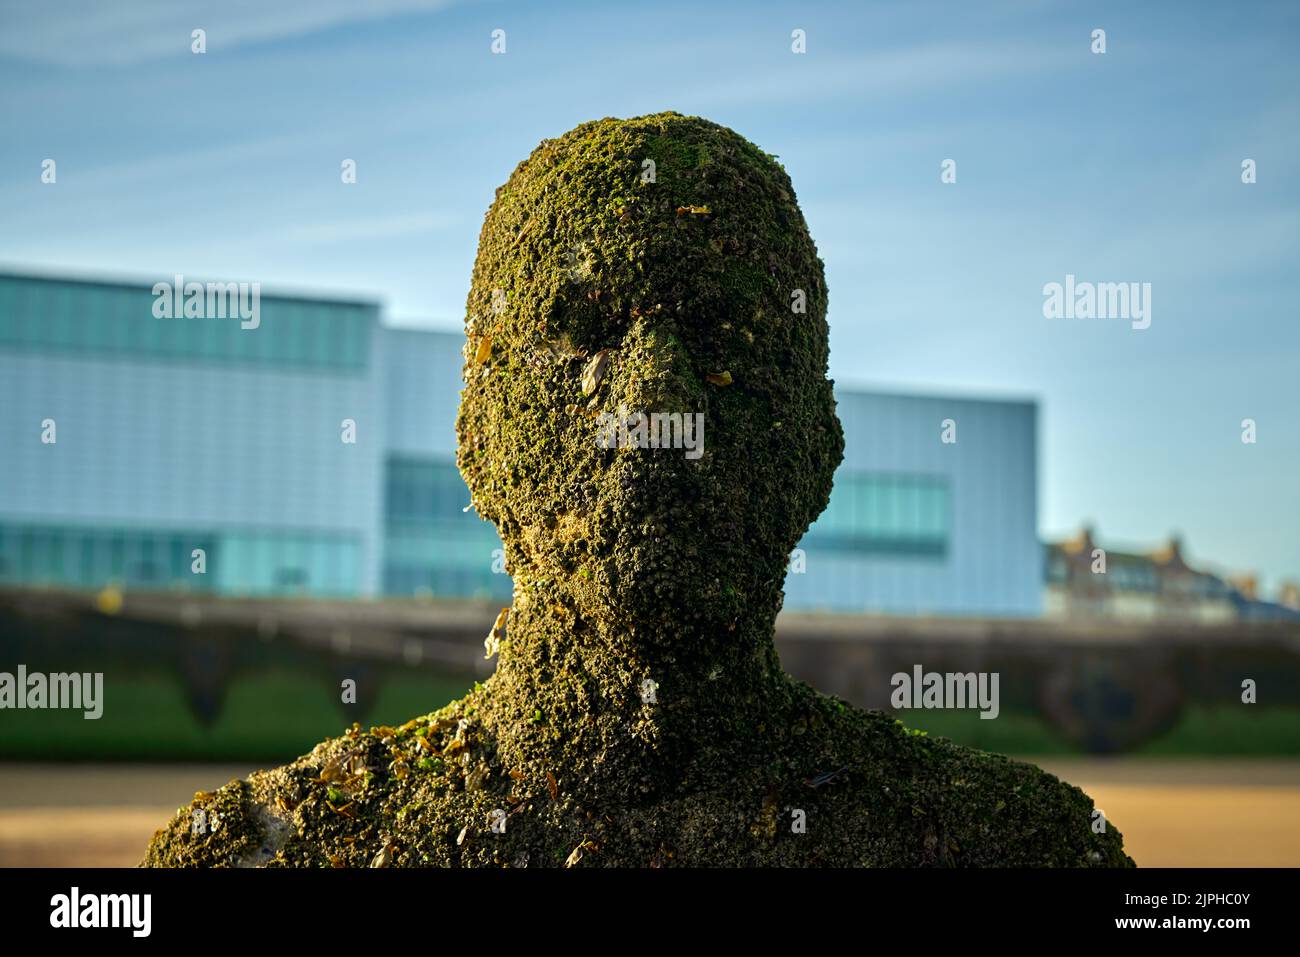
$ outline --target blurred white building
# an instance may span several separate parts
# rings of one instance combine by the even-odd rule
[[[0,275],[0,583],[207,589],[229,594],[269,594],[509,596],[495,531],[465,509],[470,499],[454,465],[454,422],[462,367],[461,335],[385,328],[376,302],[263,295],[257,329],[243,329],[238,319],[156,318],[151,283],[106,282],[12,273]],[[1036,406],[1028,403],[836,390],[847,445],[830,504],[792,558],[786,605],[791,608],[918,614],[1024,616],[1041,612],[1043,559],[1036,533]],[[205,574],[194,574],[195,550],[202,550]]]

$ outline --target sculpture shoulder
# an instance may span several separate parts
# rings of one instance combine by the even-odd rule
[[[785,718],[764,728],[750,758],[700,773],[669,790],[632,801],[610,801],[584,787],[581,775],[499,768],[491,737],[474,720],[472,705],[461,702],[397,728],[359,729],[324,742],[295,762],[199,795],[153,838],[143,864],[168,867],[317,866],[666,866],[1131,866],[1118,832],[1099,816],[1086,794],[1031,765],[928,737],[879,712],[860,711],[814,692],[795,691]]]
[[[171,820],[152,837],[142,864],[146,867],[248,867],[266,864],[272,860],[288,833],[287,814],[282,813],[287,798],[295,792],[292,783],[294,769],[293,765],[268,771],[259,771],[245,779],[236,779],[214,791],[197,793],[187,807],[179,808]]]
[[[846,768],[842,802],[853,806],[843,810],[873,851],[872,866],[998,866],[1002,867],[1077,866],[1127,867],[1134,864],[1124,852],[1122,837],[1080,789],[1031,764],[915,732],[884,713],[847,709],[828,731],[828,749],[839,756],[828,762]]]
[[[416,742],[438,734],[451,740],[456,721],[434,714],[397,728],[355,729],[321,743],[295,762],[233,781],[213,792],[201,792],[152,838],[141,866],[153,867],[360,867],[388,865],[396,849],[392,836],[404,817],[404,807],[418,806],[427,812],[457,802],[456,791],[465,792],[465,769],[458,767],[455,774],[440,774],[458,748],[448,739],[425,747]]]

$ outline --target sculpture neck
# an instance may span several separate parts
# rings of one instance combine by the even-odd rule
[[[579,771],[584,779],[600,776],[593,757],[626,776],[630,767],[639,767],[648,777],[682,775],[703,755],[719,748],[733,750],[753,738],[754,728],[772,720],[788,686],[773,644],[774,623],[781,596],[780,588],[730,605],[731,613],[673,602],[658,616],[620,616],[614,602],[584,602],[585,611],[553,583],[518,588],[500,649],[498,667],[487,688],[489,720],[504,762],[544,761],[551,767]]]

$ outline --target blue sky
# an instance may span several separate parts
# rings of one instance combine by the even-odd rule
[[[94,273],[260,280],[267,288],[357,292],[384,300],[391,323],[459,329],[480,222],[496,188],[537,142],[591,118],[679,110],[730,125],[786,164],[828,270],[833,376],[844,385],[957,394],[1031,396],[1040,402],[1040,529],[1054,537],[1090,519],[1110,546],[1149,546],[1178,530],[1192,557],[1224,570],[1300,579],[1300,4],[1282,3],[652,3],[456,3],[419,0],[263,0],[0,3],[0,264]],[[1152,283],[1152,326],[1139,332],[1122,321],[1044,319],[1042,287],[1070,273],[1085,281]],[[58,162],[57,187],[39,183],[44,158]],[[340,184],[342,159],[357,160],[358,184]],[[190,53],[190,31],[207,30],[208,53]],[[1258,162],[1258,183],[1240,183],[1242,159]],[[1242,444],[1240,421],[1257,420],[1258,443]],[[790,52],[792,29],[807,31],[807,54]],[[507,55],[492,55],[490,33],[506,30]],[[957,160],[957,183],[940,183],[940,163]],[[1090,53],[1092,29],[1106,30],[1107,53]]]

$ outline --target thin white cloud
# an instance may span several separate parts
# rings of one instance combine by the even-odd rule
[[[108,66],[117,67],[190,54],[192,30],[205,29],[208,51],[229,50],[248,44],[309,34],[352,22],[377,20],[400,15],[434,11],[450,6],[454,0],[234,0],[143,0],[133,4],[98,0],[68,0],[57,2],[12,4],[7,10],[0,36],[0,57],[74,68]]]
[[[292,227],[276,234],[275,239],[294,243],[317,244],[327,244],[352,241],[382,239],[428,233],[451,227],[458,222],[456,217],[438,213],[429,213],[353,219],[327,222],[307,223]]]
[[[941,89],[963,90],[972,83],[1065,70],[1081,65],[1061,56],[1059,51],[1025,43],[968,44],[939,43],[894,50],[869,50],[857,57],[791,57],[790,67],[756,76],[751,73],[697,92],[700,101],[716,106],[760,103],[825,101],[847,94],[860,99],[905,96]]]

